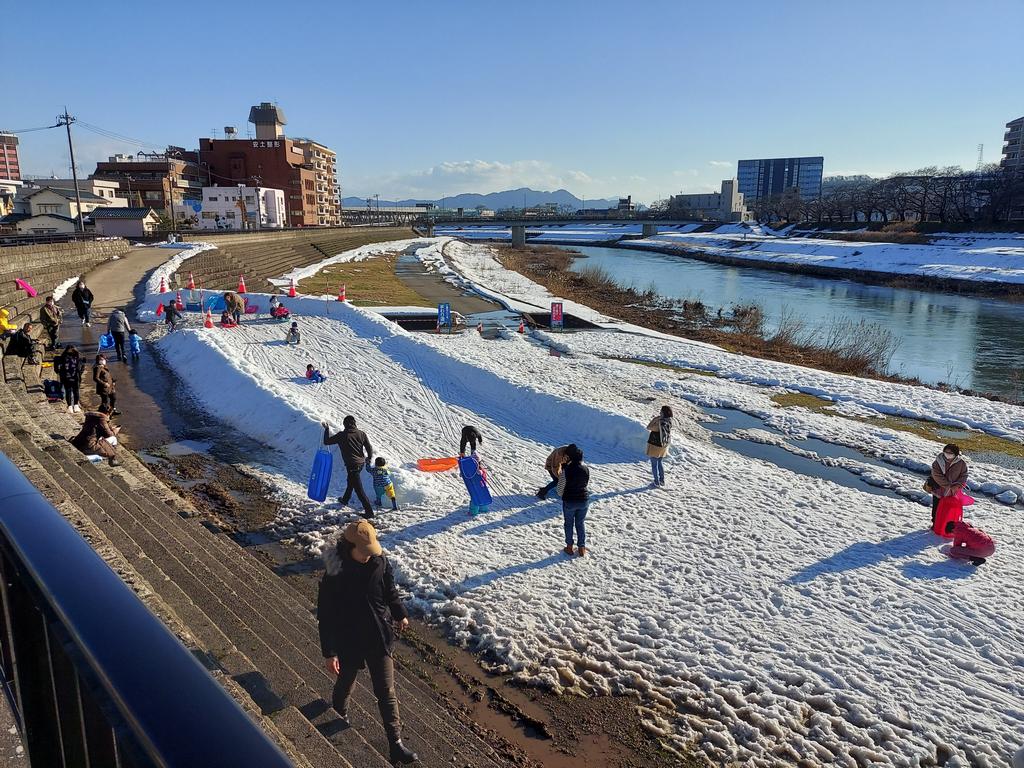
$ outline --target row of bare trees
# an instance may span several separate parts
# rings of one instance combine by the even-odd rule
[[[864,176],[825,178],[820,199],[803,200],[795,189],[783,194],[756,200],[750,207],[758,221],[812,222],[816,223],[877,222],[884,224],[895,222],[979,223],[994,224],[1024,217],[1024,171],[1010,169],[993,164],[972,172],[958,167],[928,167],[879,179]]]

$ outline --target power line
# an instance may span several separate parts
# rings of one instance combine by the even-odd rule
[[[53,125],[32,128],[18,129],[11,131],[1,131],[5,133],[19,134],[51,129],[61,127],[62,123],[57,123]]]
[[[164,146],[124,135],[79,120],[78,125],[92,132],[104,137],[143,147],[159,149],[163,149]]]

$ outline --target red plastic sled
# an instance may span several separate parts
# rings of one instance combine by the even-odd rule
[[[937,509],[932,530],[936,534],[945,538],[953,538],[954,526],[963,519],[963,506],[960,500],[955,496],[947,496],[940,499]]]
[[[449,470],[457,466],[459,460],[455,457],[445,457],[443,458],[426,458],[417,460],[417,467],[420,471],[431,472],[439,472]]]

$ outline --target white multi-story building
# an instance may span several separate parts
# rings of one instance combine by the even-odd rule
[[[748,221],[750,217],[744,202],[744,194],[738,191],[738,183],[735,178],[722,181],[720,193],[681,194],[672,196],[669,202],[670,211],[695,218],[727,222],[739,222]]]
[[[269,228],[282,228],[286,222],[285,197],[283,190],[263,187],[241,186],[203,186],[202,200],[196,204],[201,209],[191,211],[195,225],[203,229],[222,229],[235,230]]]

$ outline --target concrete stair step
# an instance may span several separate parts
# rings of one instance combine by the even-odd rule
[[[189,620],[203,626],[203,617],[190,608],[193,599],[223,627],[226,635],[255,660],[258,667],[285,665],[284,656],[291,665],[304,666],[303,673],[293,677],[282,671],[272,683],[276,690],[300,692],[296,698],[283,697],[304,712],[328,709],[315,691],[331,683],[316,650],[315,624],[308,606],[298,610],[278,610],[277,605],[290,605],[298,595],[286,587],[283,581],[228,539],[211,533],[204,527],[150,500],[150,496],[131,486],[124,470],[113,470],[113,478],[103,487],[89,487],[87,478],[77,478],[94,498],[107,498],[105,505],[118,512],[119,531],[111,531],[121,546],[134,552],[154,580],[165,571],[172,580],[161,585],[177,609],[189,613]],[[450,722],[444,734],[435,732],[442,719],[434,715],[432,727],[417,715],[421,703],[429,713],[434,710],[431,694],[408,680],[400,680],[399,691],[411,746],[421,752],[426,764],[491,765],[478,749],[458,748],[464,733],[453,732]],[[250,610],[264,612],[257,631],[252,631],[227,606],[242,593]],[[274,586],[272,600],[262,599],[249,584],[223,565],[225,561],[243,567],[247,574],[258,573],[261,587]],[[63,422],[75,423],[74,419],[43,402],[37,402],[35,419],[53,428]],[[68,463],[79,464],[82,473],[101,473],[68,444],[60,442],[51,448]],[[385,742],[375,714],[375,697],[365,688],[357,694],[370,727],[380,731],[381,749]],[[124,461],[170,496],[174,495],[127,452],[122,452]],[[207,624],[204,628],[204,642],[221,649],[226,644]],[[296,619],[305,619],[307,643],[295,645]],[[204,559],[179,554],[189,547],[205,550]],[[433,747],[433,741],[445,744],[444,755]],[[154,522],[160,522],[160,535],[149,530]],[[352,735],[348,731],[332,736],[334,740]],[[322,717],[319,726],[328,726],[331,717]],[[227,590],[217,598],[213,586]],[[153,558],[154,563],[146,564],[145,557]],[[354,719],[362,719],[355,709]],[[110,485],[118,486],[119,496]],[[450,749],[452,760],[445,760]],[[269,634],[269,643],[262,641]]]

